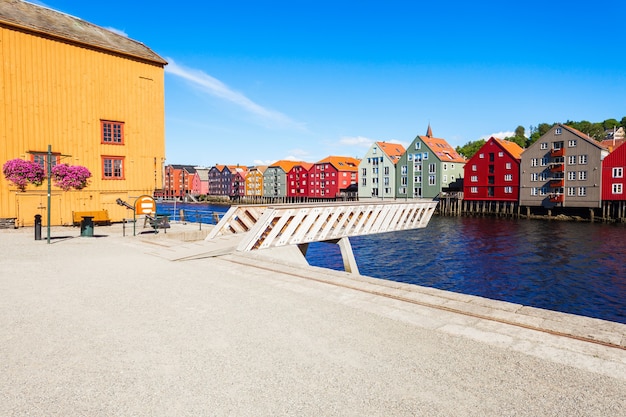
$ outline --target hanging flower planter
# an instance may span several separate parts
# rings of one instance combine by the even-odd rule
[[[71,166],[67,164],[60,164],[54,166],[51,171],[52,178],[54,185],[66,191],[71,189],[80,190],[84,188],[88,185],[88,180],[91,176],[90,170],[82,166]]]
[[[21,191],[25,191],[26,186],[29,184],[40,186],[43,182],[45,178],[45,174],[43,168],[37,163],[20,159],[14,159],[6,162],[3,166],[3,173],[8,181],[12,183]]]

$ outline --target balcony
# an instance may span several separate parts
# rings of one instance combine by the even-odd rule
[[[558,164],[552,164],[549,169],[551,173],[555,173],[564,172],[564,164],[560,163],[556,163]]]
[[[550,181],[550,188],[560,188],[564,186],[564,180],[562,179],[555,179]]]
[[[564,201],[564,195],[559,193],[554,193],[549,195],[549,201],[552,203],[563,203]]]
[[[551,158],[562,157],[565,155],[565,148],[560,148],[558,149],[552,149],[550,153]]]

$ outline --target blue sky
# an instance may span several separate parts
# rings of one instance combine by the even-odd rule
[[[453,147],[484,137],[542,123],[588,120],[594,122],[626,116],[626,31],[623,26],[626,4],[622,0],[586,2],[536,1],[513,2],[499,1],[325,1],[163,1],[121,0],[96,1],[48,0],[37,3],[122,33],[145,44],[169,62],[165,75],[166,163],[203,165],[228,164],[256,165],[270,163],[282,158],[315,162],[329,155],[362,156],[374,140],[408,144],[418,135],[424,135],[430,122],[435,136],[446,139]]]

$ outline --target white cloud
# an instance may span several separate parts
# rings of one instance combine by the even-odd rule
[[[489,138],[494,137],[501,139],[503,139],[507,137],[511,137],[515,136],[515,132],[511,131],[503,131],[495,133],[494,133],[480,137],[480,139],[488,140]]]
[[[273,160],[262,160],[255,159],[253,162],[254,166],[268,166],[277,161]]]
[[[168,65],[164,68],[167,73],[180,77],[190,82],[202,91],[235,104],[247,111],[265,120],[270,121],[284,127],[296,127],[303,130],[303,125],[292,120],[287,116],[279,112],[264,107],[254,102],[243,94],[233,90],[228,86],[219,80],[199,70],[186,68],[177,64],[172,58],[166,58]]]
[[[364,147],[365,148],[369,148],[376,140],[361,136],[355,136],[353,137],[344,137],[340,138],[339,143],[343,145],[356,146]]]

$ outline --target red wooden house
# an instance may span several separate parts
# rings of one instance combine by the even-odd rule
[[[229,166],[222,172],[223,176],[223,180],[228,183],[228,195],[232,198],[239,198],[245,196],[245,187],[246,181],[245,181],[248,171],[247,167],[238,165],[234,166]]]
[[[309,196],[312,198],[335,198],[340,195],[340,191],[347,188],[352,184],[358,184],[358,177],[357,179],[359,160],[355,158],[342,156],[330,156],[314,164],[310,171],[309,177],[311,186]]]
[[[513,142],[491,137],[464,166],[464,200],[517,202],[519,197],[520,171],[521,154],[523,150],[520,146]]]
[[[610,154],[606,156],[602,162],[602,201],[626,201],[626,183],[625,179],[626,169],[626,144],[622,144],[614,149]]]
[[[313,167],[313,163],[304,162],[300,162],[293,166],[287,174],[287,197],[293,197],[297,198],[302,197],[310,197],[310,186],[311,186],[309,178],[311,168]]]

